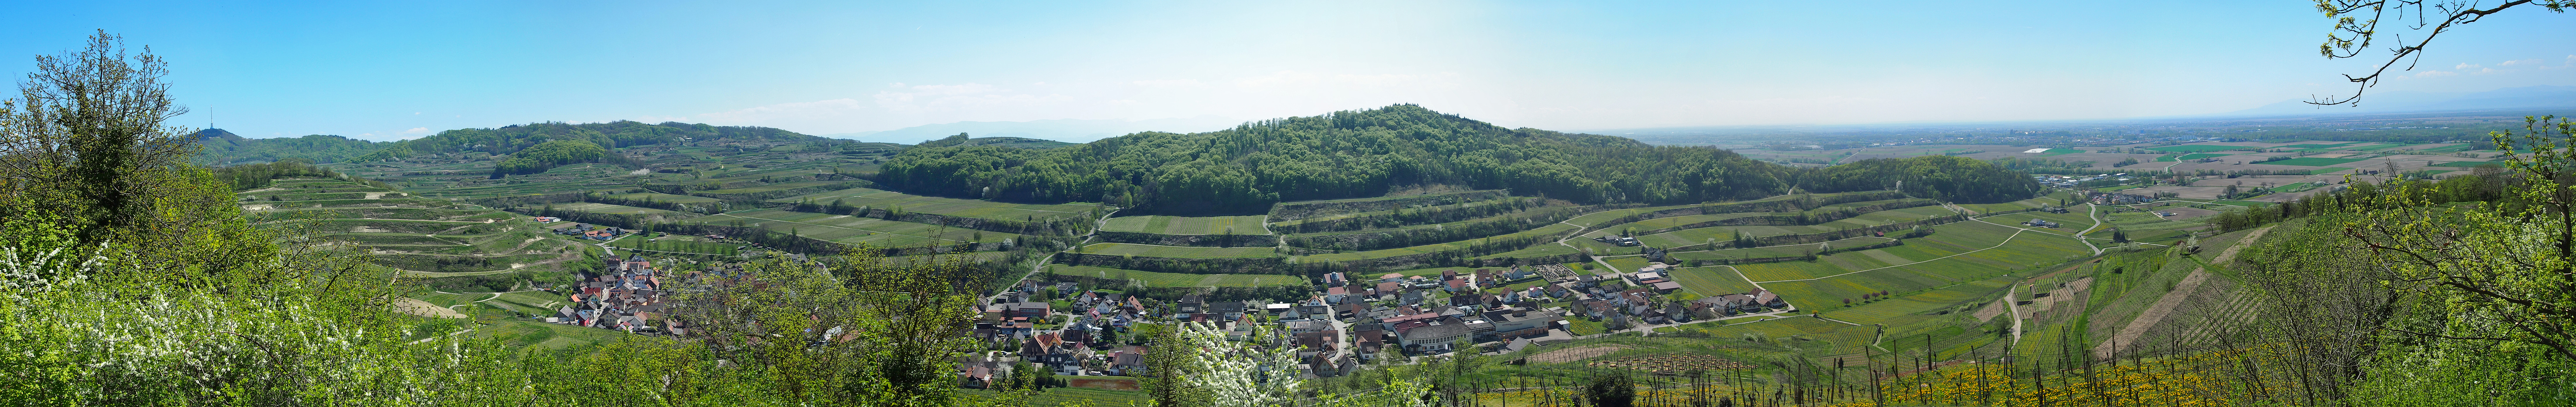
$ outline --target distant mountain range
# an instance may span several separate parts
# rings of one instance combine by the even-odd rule
[[[1062,119],[1009,122],[959,122],[916,126],[890,130],[852,133],[822,134],[818,136],[872,142],[914,144],[966,132],[973,137],[1014,137],[1079,143],[1147,131],[1190,133],[1213,131],[1234,127],[1243,121],[1213,116],[1130,121],[1110,119],[1091,120],[1081,119]]]
[[[2499,89],[2481,92],[2436,92],[2390,91],[2364,93],[2357,106],[2319,106],[2306,104],[2304,99],[2284,101],[2250,109],[2218,114],[2218,116],[2279,116],[2360,113],[2380,113],[2426,111],[2512,109],[2576,107],[2576,86],[2531,86]]]

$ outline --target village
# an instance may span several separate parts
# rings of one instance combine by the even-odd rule
[[[1263,347],[1295,346],[1299,373],[1306,377],[1338,377],[1376,363],[1408,364],[1420,357],[1466,352],[1497,354],[1582,338],[1626,333],[1643,334],[1660,327],[1722,319],[1788,315],[1797,312],[1775,294],[1761,290],[1680,300],[1669,296],[1681,287],[1666,275],[1671,266],[1655,262],[1635,272],[1585,271],[1559,264],[1442,270],[1436,275],[1387,274],[1355,277],[1343,272],[1325,273],[1308,299],[1291,303],[1254,299],[1213,300],[1204,295],[1189,295],[1167,302],[1099,290],[1085,291],[1073,282],[1045,283],[1027,281],[984,302],[971,337],[988,350],[962,362],[957,371],[963,386],[982,389],[1024,362],[1062,376],[1135,376],[1144,374],[1149,337],[1136,333],[1150,326],[1198,322],[1227,332],[1229,340],[1252,341]],[[1600,324],[1607,332],[1576,336],[1572,325],[1577,321]]]

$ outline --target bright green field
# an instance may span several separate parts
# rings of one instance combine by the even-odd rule
[[[774,200],[771,202],[812,202],[818,204],[828,204],[837,200],[851,207],[865,206],[875,209],[897,208],[902,211],[962,217],[1009,220],[1022,220],[1078,216],[1085,216],[1096,205],[1082,204],[1024,204],[919,196],[868,188],[851,189],[804,195]]]
[[[1704,296],[1709,296],[1748,292],[1757,288],[1728,266],[1708,266],[1704,267],[1676,268],[1670,273],[1675,281],[1681,284],[1685,289]]]
[[[2278,165],[2308,166],[2321,167],[2352,162],[2363,161],[2362,159],[2333,158],[2303,157],[2283,160],[2265,162],[2261,164]]]
[[[2218,151],[2247,150],[2255,147],[2199,144],[2187,144],[2183,145],[2168,146],[2141,148],[2145,150],[2188,153],[2202,153]]]
[[[700,191],[695,193],[715,194],[722,195],[766,192],[833,184],[847,182],[849,181],[828,180],[824,181],[813,181],[771,184],[741,188]]]
[[[979,242],[997,242],[1015,236],[1011,234],[853,216],[795,212],[766,209],[755,209],[708,216],[691,219],[685,223],[728,225],[738,222],[742,224],[780,232],[793,232],[801,236],[843,243],[866,243],[880,247],[914,247],[935,244],[950,244],[971,240]]]
[[[2042,153],[2041,156],[2051,156],[2083,152],[2085,150],[2060,148],[2053,148]]]
[[[579,203],[553,204],[554,209],[591,213],[608,214],[630,214],[647,215],[677,213],[672,211],[657,209],[598,203],[583,202]]]
[[[1957,305],[1962,302],[1982,299],[2003,290],[2014,278],[1997,277],[1964,283],[1912,294],[1891,296],[1890,298],[1852,307],[1823,312],[1824,317],[1864,324],[1884,324],[1897,325],[1919,321],[1930,316],[1922,314]],[[1837,301],[1819,304],[1826,307],[1839,307],[1841,302]]]
[[[1410,247],[1359,252],[1312,255],[1299,257],[1298,262],[1339,262],[1436,252],[1450,249],[1465,248],[1472,244],[1486,239],[1470,240]],[[1526,231],[1488,238],[1492,240],[1502,240],[1527,236],[1560,236],[1575,229],[1575,226],[1560,223]],[[1558,250],[1539,247],[1544,246],[1564,247],[1552,243],[1542,242],[1531,247],[1551,252]]]
[[[1265,235],[1270,233],[1261,225],[1266,216],[1247,216],[1193,217],[1158,216],[1139,216],[1111,218],[1103,225],[1102,230],[1109,231],[1136,232],[1175,235],[1213,235],[1224,234]]]
[[[640,200],[683,204],[694,203],[701,203],[720,202],[720,199],[696,196],[653,193],[637,193],[613,195],[608,196],[612,198],[630,200]]]
[[[1273,247],[1240,247],[1236,248],[1163,246],[1119,243],[1097,243],[1081,247],[1079,253],[1103,255],[1175,258],[1252,258],[1271,257],[1275,255]]]
[[[1100,278],[1141,280],[1150,287],[1240,287],[1274,285],[1297,285],[1307,283],[1302,277],[1281,275],[1233,274],[1198,274],[1164,273],[1086,266],[1055,264],[1049,266],[1048,271],[1056,274],[1086,276]]]

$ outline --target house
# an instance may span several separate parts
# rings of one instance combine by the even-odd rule
[[[1445,353],[1456,340],[1466,338],[1469,334],[1469,329],[1462,323],[1452,323],[1430,322],[1429,324],[1410,328],[1399,332],[1399,344],[1409,351],[1427,353]]]
[[[1199,313],[1204,312],[1205,307],[1207,306],[1202,296],[1196,295],[1184,295],[1176,304],[1176,313]]]
[[[1348,286],[1349,283],[1342,272],[1331,272],[1325,274],[1323,278],[1323,285],[1327,287],[1333,287],[1335,288]]]
[[[1120,347],[1109,354],[1107,372],[1114,375],[1125,375],[1134,376],[1144,373],[1146,369],[1145,357],[1147,353],[1147,348],[1143,346],[1131,346]]]
[[[1042,320],[1051,316],[1051,304],[1044,302],[1018,302],[1002,304],[1004,317],[1025,317],[1034,320]]]
[[[1779,296],[1766,290],[1758,289],[1746,294],[1752,296],[1756,303],[1764,307],[1779,308],[1789,306]]]
[[[1659,280],[1658,280],[1647,285],[1657,293],[1661,294],[1670,293],[1683,287],[1676,282]]]

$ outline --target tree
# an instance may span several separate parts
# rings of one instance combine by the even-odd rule
[[[83,255],[105,244],[142,254],[133,261],[177,266],[162,270],[171,277],[199,279],[247,266],[247,262],[275,254],[265,234],[242,223],[231,184],[188,161],[199,151],[188,129],[163,125],[168,119],[187,112],[168,95],[166,62],[146,49],[128,55],[120,37],[101,31],[93,35],[81,51],[36,57],[37,66],[20,85],[20,99],[0,102],[0,243],[36,251],[65,247]]]
[[[2352,237],[2363,241],[2379,259],[2389,262],[2402,282],[2440,289],[2449,312],[2467,319],[2463,324],[2492,323],[2499,329],[2477,329],[2466,326],[2440,326],[2435,332],[2401,331],[2417,335],[2528,344],[2544,347],[2561,357],[2576,360],[2576,211],[2576,196],[2563,181],[2576,176],[2570,169],[2576,158],[2576,121],[2545,116],[2528,120],[2524,133],[2496,132],[2492,136],[2522,185],[2511,192],[2518,205],[2490,205],[2466,208],[2433,204],[2422,182],[2391,181],[2392,191],[2365,196],[2365,204],[2380,209],[2365,218],[2346,223]],[[2516,145],[2533,145],[2530,151],[2516,151]]]
[[[2362,76],[2344,74],[2345,80],[2356,85],[2355,93],[2347,97],[2326,96],[2306,103],[2323,106],[2355,103],[2368,88],[2376,85],[2389,70],[2402,62],[2409,64],[2401,70],[2413,70],[2412,58],[2419,58],[2435,38],[2456,27],[2479,21],[2488,16],[2521,6],[2539,6],[2551,12],[2562,12],[2576,5],[2576,0],[2511,0],[2483,9],[2475,1],[2441,0],[2317,0],[2317,8],[2336,22],[2327,39],[2319,48],[2319,54],[2331,59],[2360,57],[2372,48],[2379,36],[2398,34],[2381,28],[2383,22],[2402,22],[2411,16],[2413,21],[2408,30],[2422,32],[2411,44],[2400,39],[2398,45],[2386,48],[2389,59]]]
[[[1589,405],[1596,407],[1629,407],[1633,404],[1636,393],[1634,381],[1628,374],[1627,369],[1612,369],[1595,372],[1584,389],[1584,396],[1590,401]]]

